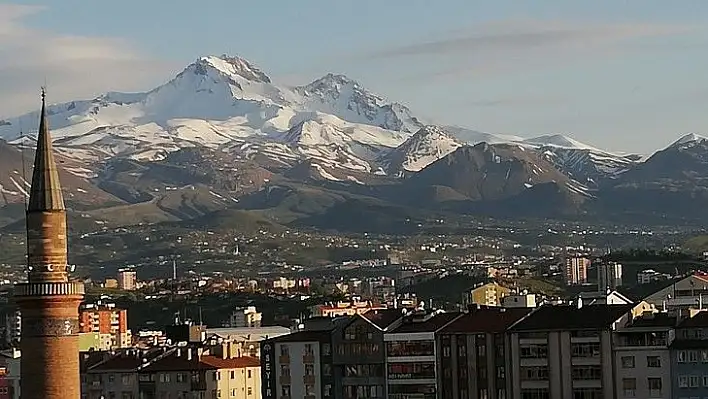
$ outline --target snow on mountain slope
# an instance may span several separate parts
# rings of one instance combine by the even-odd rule
[[[669,149],[687,149],[701,144],[708,141],[708,138],[694,133],[690,133],[683,136],[666,148]]]
[[[432,163],[448,155],[465,144],[450,135],[447,131],[440,127],[432,125],[429,125],[422,128],[401,145],[384,155],[380,162],[390,175],[401,175],[407,172],[418,172]]]
[[[545,135],[528,139],[523,139],[522,142],[536,146],[551,146],[563,148],[578,149],[597,151],[603,151],[596,148],[578,141],[569,137],[558,134],[553,135]]]
[[[423,126],[419,119],[413,116],[408,108],[398,103],[389,103],[381,97],[367,91],[357,82],[343,75],[327,74],[327,75],[307,85],[296,88],[295,91],[301,94],[304,99],[303,104],[306,108],[338,116],[342,119],[351,122],[377,126],[385,129],[413,133]]]
[[[489,144],[497,144],[514,142],[523,141],[524,139],[518,136],[486,133],[456,126],[443,126],[442,128],[452,136],[465,143],[471,145],[475,145],[482,142],[485,142]]]
[[[49,121],[58,151],[74,154],[89,162],[100,162],[108,157],[119,156],[150,160],[162,158],[168,153],[184,147],[201,146],[242,150],[245,141],[254,141],[256,148],[267,147],[280,162],[296,156],[317,156],[328,160],[347,159],[352,162],[344,166],[371,169],[365,160],[375,158],[380,151],[400,145],[420,123],[404,105],[386,102],[380,97],[367,91],[359,84],[341,75],[328,75],[306,86],[291,88],[274,84],[266,74],[245,59],[225,56],[200,57],[167,83],[145,93],[107,93],[94,99],[48,106]],[[0,126],[0,139],[13,140],[24,134],[35,135],[39,112],[33,112],[17,118],[5,120]],[[303,140],[289,150],[282,146],[283,136],[301,135]],[[335,152],[312,151],[316,148],[337,147]],[[256,155],[251,152],[239,151],[244,155]]]

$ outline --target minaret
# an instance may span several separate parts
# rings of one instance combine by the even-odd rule
[[[52,150],[52,143],[45,111],[45,93],[43,88],[41,113],[30,193],[26,213],[28,282],[15,285],[15,299],[22,313],[22,324],[20,341],[21,357],[21,371],[20,394],[23,399],[79,399],[81,394],[79,363],[78,320],[78,308],[84,296],[84,285],[79,282],[70,282],[68,278],[66,213],[57,168]]]

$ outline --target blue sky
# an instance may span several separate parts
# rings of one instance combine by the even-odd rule
[[[228,53],[250,59],[277,81],[289,84],[303,84],[329,72],[343,73],[361,82],[364,86],[388,98],[408,105],[415,113],[437,123],[457,124],[484,131],[530,136],[561,133],[593,145],[615,151],[652,152],[688,132],[708,133],[708,51],[708,3],[704,0],[682,0],[681,5],[661,0],[606,0],[580,1],[556,0],[383,0],[268,0],[248,1],[220,0],[24,1],[0,4],[0,117],[36,107],[37,88],[47,78],[53,102],[84,98],[109,90],[147,90],[165,81],[200,55]]]

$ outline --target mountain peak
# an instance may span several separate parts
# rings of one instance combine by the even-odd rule
[[[524,140],[525,143],[544,146],[552,146],[556,147],[576,149],[597,150],[597,149],[589,145],[583,143],[564,135],[560,134],[554,134],[552,135],[545,135],[529,139]]]
[[[220,56],[204,56],[199,58],[193,65],[195,73],[202,75],[206,75],[209,68],[214,69],[221,73],[229,76],[236,75],[240,76],[245,79],[252,81],[264,83],[271,83],[271,79],[263,72],[249,61],[243,58],[234,56],[229,56],[224,54]]]
[[[668,147],[671,148],[682,148],[691,147],[697,144],[704,143],[702,142],[708,141],[708,138],[694,133],[690,133],[683,136]]]
[[[441,127],[433,125],[426,125],[420,129],[407,140],[384,157],[384,163],[388,165],[389,172],[397,174],[409,172],[417,172],[423,169],[432,163],[446,156],[464,145],[464,144],[452,136]]]

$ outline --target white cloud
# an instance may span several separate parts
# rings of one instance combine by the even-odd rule
[[[62,34],[31,28],[22,22],[24,17],[46,10],[42,7],[8,4],[0,4],[0,94],[0,117],[9,117],[36,108],[39,100],[39,88],[47,81],[49,102],[59,102],[92,97],[102,92],[114,90],[125,91],[135,91],[148,89],[153,85],[167,79],[174,65],[143,54],[128,42],[113,38],[90,37]]]

